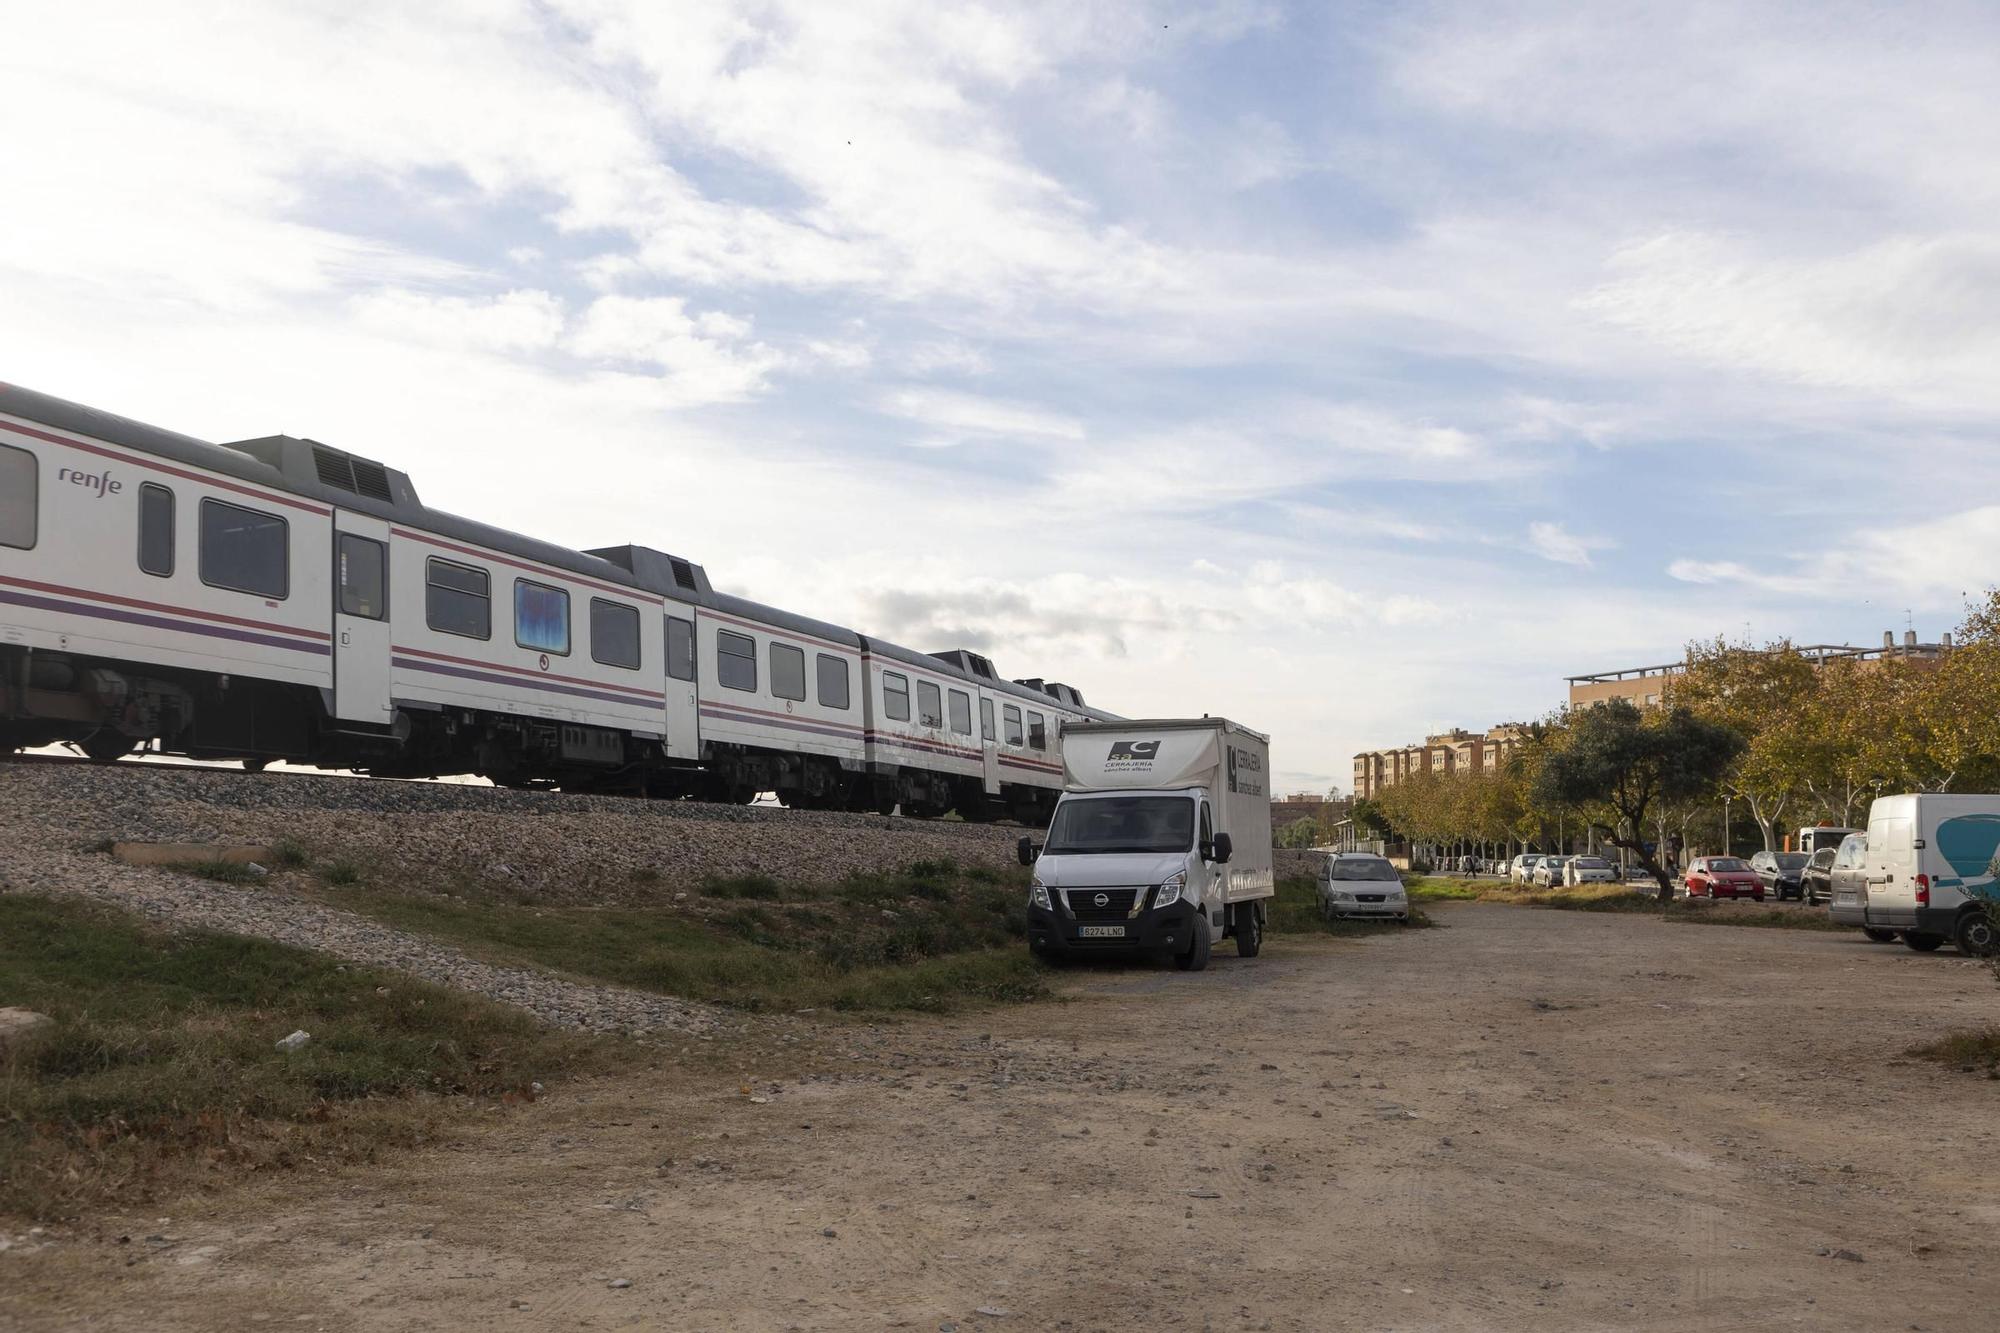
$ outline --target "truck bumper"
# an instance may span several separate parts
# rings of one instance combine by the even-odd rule
[[[1032,949],[1055,956],[1137,953],[1176,954],[1187,950],[1199,916],[1193,904],[1183,901],[1166,907],[1147,910],[1136,917],[1113,920],[1079,920],[1065,913],[1031,906],[1028,910],[1028,938]],[[1082,935],[1083,928],[1114,927],[1122,927],[1124,933],[1118,936]]]
[[[1949,940],[1954,939],[1963,906],[1942,908],[1926,906],[1916,908],[1914,914],[1915,929],[1921,933],[1941,936]]]

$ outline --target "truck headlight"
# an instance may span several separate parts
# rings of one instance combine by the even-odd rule
[[[1050,911],[1054,910],[1049,890],[1038,877],[1031,881],[1030,892],[1030,902],[1031,906]]]
[[[1161,883],[1154,897],[1153,906],[1157,908],[1167,906],[1182,900],[1187,884],[1187,876],[1184,870],[1174,874]]]

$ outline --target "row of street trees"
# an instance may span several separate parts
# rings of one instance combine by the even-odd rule
[[[1955,647],[1936,661],[1901,656],[1813,661],[1784,640],[1756,648],[1719,642],[1691,646],[1686,672],[1670,679],[1662,707],[1641,711],[1623,700],[1559,713],[1534,726],[1503,770],[1419,774],[1356,806],[1396,835],[1436,854],[1573,846],[1580,838],[1629,849],[1665,886],[1666,878],[1652,851],[1706,819],[1723,796],[1744,803],[1768,850],[1779,847],[1785,829],[1811,823],[1859,824],[1874,796],[1897,791],[2000,791],[2000,590],[1994,590],[1960,624]]]

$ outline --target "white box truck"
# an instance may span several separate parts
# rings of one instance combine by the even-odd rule
[[[1035,869],[1028,912],[1030,948],[1050,958],[1101,952],[1146,952],[1170,955],[1186,971],[1206,968],[1213,944],[1231,937],[1243,958],[1258,954],[1274,888],[1268,737],[1222,718],[1067,724],[1060,734],[1065,783],[1042,847],[1021,838],[1019,859]]]
[[[1908,794],[1876,798],[1871,804],[1863,858],[1865,890],[1858,898],[1839,897],[1829,908],[1832,919],[1876,932],[1895,931],[1913,950],[1930,951],[1949,941],[1973,956],[1991,953],[1997,941],[1985,905],[1999,897],[2000,795]]]

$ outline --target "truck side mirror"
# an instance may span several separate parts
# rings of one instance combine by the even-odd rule
[[[1231,858],[1233,846],[1230,834],[1226,832],[1217,832],[1213,838],[1211,860],[1218,865],[1228,863]]]
[[[1037,850],[1028,837],[1024,836],[1018,840],[1016,848],[1019,862],[1023,867],[1032,866],[1036,858]]]

